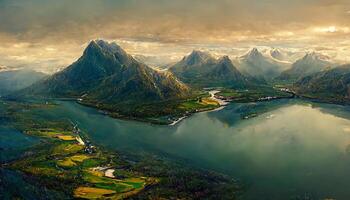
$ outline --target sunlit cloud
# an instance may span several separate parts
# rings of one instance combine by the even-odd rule
[[[348,33],[350,32],[350,28],[348,27],[341,27],[333,26],[330,26],[326,27],[320,27],[314,28],[314,31],[320,33],[334,33],[339,32],[344,33]]]
[[[350,21],[350,1],[346,0],[331,1],[327,0],[271,0],[267,1],[257,0],[238,0],[234,1],[222,0],[179,0],[175,1],[165,0],[145,0],[141,1],[131,0],[127,1],[123,0],[57,0],[0,0],[0,65],[11,66],[30,67],[44,71],[53,72],[60,68],[68,65],[80,56],[84,48],[90,40],[100,38],[115,41],[133,55],[158,56],[170,63],[187,54],[193,49],[204,49],[216,55],[227,54],[231,56],[240,55],[254,46],[274,47],[303,52],[312,49],[320,49],[325,46],[330,49],[321,51],[337,60],[349,61]]]

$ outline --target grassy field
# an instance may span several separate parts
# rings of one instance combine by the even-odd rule
[[[117,193],[113,190],[104,189],[92,187],[78,187],[74,192],[74,197],[78,198],[89,199],[102,199],[107,197],[111,195]]]
[[[226,89],[220,90],[222,91],[216,94],[218,95],[227,98],[234,102],[247,103],[252,102],[259,101],[259,99],[267,97],[282,98],[288,98],[292,96],[291,94],[284,92],[280,91],[278,88],[268,87],[256,87],[258,88],[253,88],[245,90],[240,90]]]
[[[115,157],[110,154],[102,151],[97,148],[91,153],[85,152],[86,146],[79,144],[76,140],[76,136],[73,132],[73,128],[70,122],[65,122],[51,121],[48,119],[44,120],[37,115],[29,116],[30,112],[26,112],[18,116],[18,112],[14,112],[12,116],[16,119],[16,126],[26,134],[42,138],[43,142],[31,150],[31,156],[26,156],[12,163],[10,167],[40,178],[41,182],[54,189],[60,188],[60,190],[64,190],[66,194],[73,194],[74,197],[86,199],[99,199],[107,197],[117,199],[135,194],[143,189],[146,185],[155,183],[153,178],[142,178],[134,173],[125,171],[124,174],[130,173],[130,178],[124,179],[115,179],[104,176],[104,171],[95,171],[94,169],[102,166],[117,167],[117,165],[113,165],[112,159]]]
[[[65,141],[73,141],[77,139],[73,136],[71,135],[70,135],[58,135],[57,138],[58,138]]]
[[[71,142],[67,142],[65,141],[60,143],[52,149],[52,154],[55,155],[68,155],[77,153],[81,152],[84,148],[85,147],[76,143]]]
[[[192,112],[208,110],[214,109],[220,106],[218,102],[215,101],[208,98],[202,98],[200,99],[189,100],[184,102],[183,102],[178,105],[178,109],[183,111],[184,112],[189,111],[187,112]]]
[[[62,160],[57,161],[57,165],[63,167],[71,167],[76,166],[83,162],[85,160],[91,158],[89,155],[79,154],[77,155],[75,155],[70,157],[66,157]]]
[[[196,95],[190,98],[182,100],[176,100],[164,101],[153,103],[147,103],[138,105],[120,104],[113,104],[115,105],[106,104],[106,105],[90,101],[78,102],[84,105],[94,107],[107,112],[111,116],[115,118],[129,119],[153,123],[156,124],[171,124],[174,118],[178,118],[191,113],[210,110],[220,107],[218,103],[214,101],[209,99],[210,96],[208,92],[203,92]]]
[[[236,196],[237,188],[231,177],[224,177],[211,172],[196,171],[192,168],[186,168],[181,165],[169,165],[163,161],[153,156],[144,156],[142,152],[138,152],[142,159],[137,159],[133,156],[106,151],[98,147],[91,153],[85,151],[86,146],[81,145],[75,140],[70,121],[54,118],[51,110],[53,106],[38,105],[32,106],[24,103],[8,102],[3,114],[14,128],[28,134],[41,138],[39,143],[30,149],[20,158],[7,164],[6,168],[23,172],[26,181],[41,190],[43,188],[53,191],[59,191],[63,199],[77,198],[84,199],[117,199],[132,198],[135,194],[137,199],[201,199],[209,197],[219,197],[215,199],[229,199],[232,195]],[[208,106],[216,106],[206,95],[198,99],[194,99],[187,102],[179,102],[172,104],[173,108],[185,103],[185,110],[201,108]],[[104,177],[106,168],[115,170],[113,174],[116,178]],[[19,199],[27,199],[22,196],[18,194]],[[49,113],[52,117],[47,117],[44,113]]]

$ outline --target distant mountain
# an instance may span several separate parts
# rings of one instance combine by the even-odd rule
[[[265,56],[255,48],[251,49],[247,54],[242,56],[238,58],[237,62],[238,66],[237,66],[240,71],[245,74],[248,74],[254,77],[259,78],[263,78],[268,80],[273,78],[279,75],[281,72],[289,67],[289,64],[285,62],[275,60]],[[275,56],[279,56],[277,54],[277,52]]]
[[[81,98],[86,101],[95,102],[99,104],[134,104],[184,98],[189,95],[190,89],[184,84],[179,81],[170,72],[159,72],[137,61],[120,47],[115,43],[111,43],[101,40],[91,41],[84,51],[83,55],[75,62],[63,70],[40,82],[31,87],[26,89],[26,94],[41,95],[52,97],[68,97]]]
[[[176,75],[179,79],[188,84],[197,87],[218,87],[222,86],[231,87],[242,87],[248,83],[247,78],[242,75],[233,64],[228,56],[224,56],[218,59],[215,58],[208,53],[194,50],[190,55],[186,56],[180,61],[169,68],[170,71]]]
[[[138,54],[132,56],[138,61],[147,65],[151,67],[157,68],[163,70],[163,69],[167,69],[169,65],[172,65],[175,61],[167,55],[156,56],[150,55],[143,55]]]
[[[319,72],[324,70],[328,67],[330,67],[335,64],[333,64],[330,62],[328,57],[323,55],[312,52],[313,53],[308,53],[302,58],[298,60],[294,63],[293,64],[291,68],[281,73],[281,74],[278,78],[282,80],[296,80],[303,77]]]
[[[321,99],[333,101],[338,102],[350,102],[350,64],[344,65],[331,69],[325,70],[303,78],[296,82],[294,86],[294,90],[299,94]]]
[[[270,52],[271,57],[275,58],[275,59],[283,61],[286,60],[286,56],[278,49],[274,48],[275,49],[271,49]]]
[[[47,76],[46,74],[38,72],[32,70],[22,69],[16,69],[18,70],[0,71],[0,96],[3,96],[15,91],[20,90],[27,87],[40,80]],[[5,69],[5,67],[2,68]]]
[[[294,63],[296,60],[300,59],[303,55],[303,53],[301,52],[293,52],[288,50],[277,48],[271,48],[269,49],[265,49],[263,52],[263,54],[267,57],[272,59],[278,62],[290,63]]]

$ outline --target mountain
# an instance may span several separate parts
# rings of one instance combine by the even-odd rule
[[[170,72],[159,72],[136,60],[115,43],[111,43],[101,40],[91,41],[84,51],[83,55],[75,62],[63,70],[40,82],[31,87],[26,89],[26,94],[40,95],[52,97],[59,97],[80,98],[84,101],[94,102],[97,104],[107,104],[111,105],[118,104],[132,104],[147,103],[166,100],[184,98],[190,94],[190,89],[184,84],[179,81]]]
[[[18,90],[20,90],[27,87],[40,80],[47,76],[46,74],[38,72],[32,70],[22,69],[15,69],[17,70],[0,71],[0,96],[3,96]]]
[[[269,80],[277,76],[284,70],[289,67],[289,64],[285,62],[279,61],[269,58],[265,56],[255,48],[251,50],[246,54],[238,58],[237,63],[238,70],[245,74],[248,74],[254,77],[259,78],[263,78]]]
[[[278,60],[282,61],[286,60],[286,56],[278,49],[274,48],[269,51],[269,52],[272,58],[274,58]]]
[[[326,68],[331,66],[334,65],[330,62],[328,57],[323,55],[312,52],[313,53],[308,53],[302,58],[298,60],[294,63],[293,64],[291,68],[281,73],[281,74],[278,78],[282,80],[296,80],[303,77],[319,72],[326,69]]]
[[[299,94],[321,99],[339,102],[350,102],[350,64],[346,65],[343,65],[335,68],[322,71],[306,77],[302,78],[296,82],[294,86],[294,90]]]
[[[218,59],[215,58],[208,53],[200,51],[194,50],[190,55],[186,56],[180,61],[169,68],[169,70],[173,73],[182,81],[192,86],[199,87],[220,87],[224,86],[229,87],[242,87],[248,83],[247,78],[242,75],[233,64],[228,56],[224,56]]]
[[[147,65],[151,67],[157,68],[162,70],[167,69],[167,67],[175,63],[172,57],[168,55],[159,55],[155,56],[151,55],[143,55],[137,54],[132,56],[138,61]]]
[[[284,49],[276,48],[269,48],[262,51],[262,52],[264,56],[269,58],[278,62],[290,63],[294,63],[297,60],[304,56],[305,55],[301,52],[295,52]]]

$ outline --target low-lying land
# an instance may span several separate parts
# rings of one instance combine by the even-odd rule
[[[216,94],[217,98],[239,103],[245,103],[261,101],[265,101],[284,98],[292,98],[293,94],[283,91],[280,90],[282,89],[270,87],[260,87],[258,88],[254,88],[242,90],[227,89],[223,89],[218,93]]]
[[[36,104],[20,102],[6,102],[8,108],[5,113],[9,118],[9,124],[24,133],[41,139],[40,143],[25,153],[21,158],[5,164],[6,168],[22,172],[27,181],[38,187],[48,188],[61,194],[58,198],[65,199],[69,198],[90,199],[122,199],[129,198],[152,199],[167,198],[182,199],[209,198],[214,199],[221,198],[235,199],[239,194],[241,190],[237,183],[232,178],[216,173],[187,167],[174,161],[141,152],[126,156],[122,154],[110,152],[95,146],[89,141],[85,134],[69,121],[61,118],[52,118],[45,115],[55,105]]]
[[[181,117],[188,116],[194,113],[199,112],[212,110],[220,107],[219,103],[211,99],[209,94],[206,92],[204,92],[199,94],[194,97],[184,100],[180,100],[166,101],[153,103],[132,105],[133,104],[124,105],[114,104],[116,105],[105,104],[101,104],[93,101],[85,100],[78,101],[80,104],[96,108],[102,110],[109,115],[115,118],[127,119],[140,121],[163,125],[167,125],[172,123]]]
[[[78,139],[82,133],[68,124],[64,127],[60,126],[52,127],[46,127],[47,123],[37,123],[35,128],[29,128],[24,130],[26,134],[43,138],[44,142],[33,151],[33,155],[11,163],[10,167],[35,176],[39,177],[47,183],[53,184],[68,183],[60,186],[66,194],[72,193],[74,197],[89,199],[99,199],[104,198],[121,199],[136,194],[147,186],[158,183],[158,179],[151,177],[144,177],[132,172],[129,177],[118,179],[104,177],[102,171],[94,170],[103,166],[110,168],[117,167],[110,162],[115,158],[107,153],[92,145],[79,143]],[[22,120],[22,126],[26,126]]]
[[[166,125],[172,124],[181,118],[189,116],[194,113],[213,110],[218,108],[221,106],[219,102],[211,97],[207,90],[194,97],[185,100],[169,101],[160,102],[149,104],[127,105],[121,105],[99,104],[99,103],[87,100],[82,100],[78,101],[80,104],[96,108],[102,110],[107,114],[115,118],[129,119],[157,124]],[[219,92],[215,94],[215,98],[229,102],[246,103],[260,101],[264,101],[285,98],[292,98],[293,94],[281,90],[281,89],[268,86],[260,86],[260,87],[243,90],[230,89],[226,88],[219,88]]]

